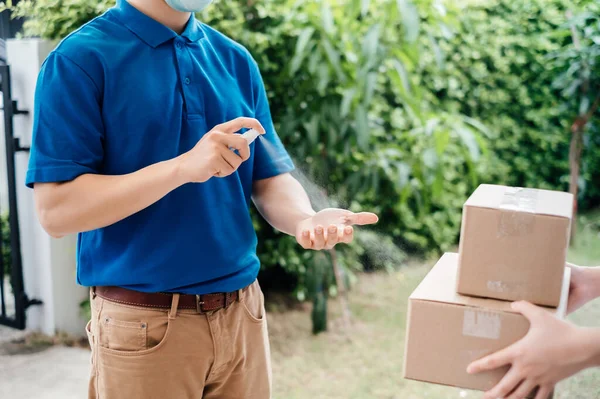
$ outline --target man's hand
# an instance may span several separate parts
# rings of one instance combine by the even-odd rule
[[[368,212],[354,213],[350,211],[341,209],[329,208],[321,211],[299,223],[296,229],[296,240],[303,248],[316,250],[329,249],[333,248],[338,243],[350,243],[353,239],[353,225],[367,225],[376,223],[378,219],[377,215]]]
[[[537,387],[540,387],[535,399],[546,399],[554,387],[556,383],[576,373],[584,368],[592,365],[593,356],[597,356],[600,345],[597,338],[598,332],[591,329],[586,330],[575,326],[568,322],[560,320],[545,310],[526,302],[522,301],[513,303],[512,307],[526,317],[531,323],[530,329],[524,338],[512,345],[496,353],[474,362],[469,365],[467,372],[472,374],[494,369],[510,364],[511,368],[500,382],[484,395],[485,399],[503,398],[508,399],[523,399]]]
[[[191,182],[202,183],[213,177],[223,177],[228,176],[235,172],[243,162],[249,158],[250,152],[248,143],[241,135],[233,134],[243,128],[252,128],[264,134],[265,130],[257,119],[240,117],[231,121],[215,126],[212,130],[205,134],[199,142],[189,151],[179,157],[179,171],[185,183]],[[233,149],[237,150],[238,154],[234,153]]]
[[[581,267],[573,264],[567,263],[567,266],[571,268],[571,275],[569,296],[567,313],[572,313],[587,303],[600,295],[600,268],[586,267]]]

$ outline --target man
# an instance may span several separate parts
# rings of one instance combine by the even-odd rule
[[[41,70],[36,91],[34,132],[27,185],[33,187],[40,221],[49,234],[56,237],[78,232],[78,282],[91,288],[92,319],[86,328],[92,349],[92,369],[89,387],[89,398],[257,399],[270,398],[271,374],[269,348],[262,293],[255,280],[260,266],[256,253],[256,237],[249,212],[251,199],[271,226],[294,237],[306,249],[327,249],[353,238],[352,224],[375,224],[377,215],[336,209],[315,213],[304,190],[289,173],[294,167],[275,132],[258,67],[244,48],[194,19],[193,12],[202,10],[211,0],[118,0],[117,6],[70,35],[49,55]],[[237,131],[251,127],[264,135],[250,145]]]
[[[511,364],[511,368],[502,380],[492,389],[485,394],[484,399],[504,398],[509,399],[524,399],[534,388],[539,387],[535,399],[546,399],[556,383],[577,373],[585,368],[600,366],[600,328],[579,328],[568,322],[556,318],[542,309],[527,302],[515,302],[512,307],[527,317],[531,324],[529,331],[525,337],[516,343],[496,353],[474,362],[468,368],[468,373],[477,373]],[[568,312],[573,312],[588,302],[600,296],[600,267],[586,268],[570,265],[572,272]]]

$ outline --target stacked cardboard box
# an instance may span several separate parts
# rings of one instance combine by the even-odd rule
[[[469,363],[503,348],[521,339],[529,330],[529,321],[523,316],[513,311],[510,305],[513,300],[526,300],[545,307],[547,311],[561,318],[565,316],[569,289],[570,271],[565,265],[571,225],[573,197],[568,193],[487,185],[481,185],[464,204],[459,253],[445,253],[409,298],[409,305],[404,368],[405,378],[478,390],[489,390],[499,382],[507,371],[508,367],[475,375],[466,374],[466,369]]]

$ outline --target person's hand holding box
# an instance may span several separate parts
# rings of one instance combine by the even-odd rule
[[[522,301],[513,303],[513,308],[527,317],[531,324],[529,331],[523,339],[504,349],[470,364],[468,368],[468,373],[477,373],[511,364],[510,370],[499,383],[485,394],[484,399],[507,398],[505,399],[523,399],[535,388],[539,387],[535,399],[545,399],[559,381],[569,377],[588,367],[600,366],[600,328],[586,328],[578,327],[569,322],[558,319],[551,314],[527,302]],[[600,296],[600,268],[586,268],[569,264],[572,272],[569,298],[568,311],[573,312],[588,302]]]

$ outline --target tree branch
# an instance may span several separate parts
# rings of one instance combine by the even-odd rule
[[[571,132],[574,133],[577,131],[582,130],[600,106],[600,94],[598,94],[590,107],[586,113],[578,116],[574,122],[571,127]]]

